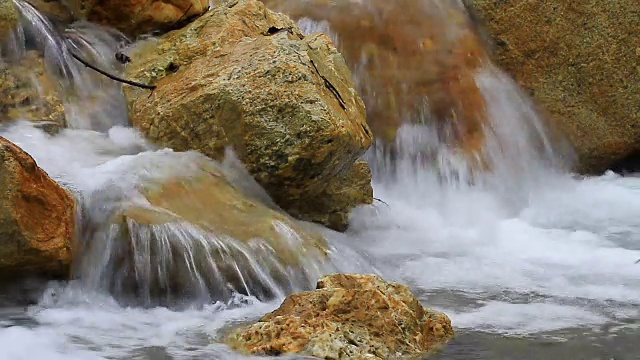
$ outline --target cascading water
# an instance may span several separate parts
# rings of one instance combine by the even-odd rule
[[[59,92],[62,98],[65,110],[66,125],[70,128],[106,131],[114,125],[127,125],[127,111],[120,85],[87,69],[73,58],[72,53],[80,55],[114,73],[119,72],[118,64],[113,55],[120,44],[128,42],[126,38],[118,32],[87,23],[78,23],[60,33],[48,20],[26,1],[14,1],[24,19],[14,32],[5,48],[6,58],[18,63],[29,49],[36,49],[42,52],[47,72],[56,78]]]
[[[531,104],[509,77],[485,60],[472,74],[484,104],[483,145],[469,157],[454,146],[457,122],[442,122],[431,98],[425,96],[403,119],[391,144],[379,142],[365,155],[373,170],[375,195],[386,203],[354,210],[351,230],[345,235],[324,231],[331,263],[323,260],[314,249],[294,253],[294,267],[282,264],[279,250],[261,241],[243,242],[222,231],[202,226],[198,218],[153,203],[147,187],[165,184],[168,179],[198,177],[207,169],[222,173],[251,200],[276,208],[231,156],[225,164],[214,163],[195,153],[180,153],[153,147],[127,125],[126,108],[119,85],[94,73],[72,59],[70,51],[115,74],[120,70],[112,55],[126,39],[118,33],[89,24],[77,24],[60,32],[26,2],[15,0],[25,20],[1,53],[4,59],[19,61],[29,47],[43,51],[48,69],[59,81],[69,127],[52,136],[24,121],[0,127],[0,133],[30,153],[53,178],[74,191],[81,201],[84,255],[76,265],[74,282],[51,285],[37,306],[0,316],[0,358],[98,359],[240,358],[211,339],[224,327],[271,310],[277,303],[260,301],[310,286],[319,275],[332,271],[375,271],[358,254],[365,253],[385,277],[408,283],[425,302],[449,314],[459,334],[442,358],[521,359],[634,358],[640,351],[635,344],[640,318],[640,265],[633,264],[640,256],[640,181],[636,176],[623,177],[610,173],[598,178],[573,179],[566,169],[571,160],[570,152],[547,130]],[[461,32],[459,22],[445,20],[452,10],[461,11],[462,3],[432,0],[428,10],[447,25],[442,36],[453,42]],[[341,48],[350,34],[338,33],[327,19],[302,17],[298,22],[304,32],[321,31],[329,33]],[[299,248],[305,239],[288,223],[275,221],[273,226],[288,248]],[[365,70],[367,58],[351,66],[361,89],[371,81]],[[377,13],[376,21],[385,22],[385,17]],[[194,205],[194,213],[208,212]],[[348,6],[372,5],[362,1]],[[150,217],[161,221],[141,221]]]
[[[227,164],[220,164],[193,152],[182,153],[158,149],[145,142],[133,129],[121,126],[127,124],[126,109],[119,85],[92,72],[72,57],[77,54],[114,73],[119,71],[112,58],[123,38],[119,33],[89,24],[76,24],[60,36],[51,24],[28,3],[16,1],[27,24],[17,29],[16,34],[29,33],[31,38],[47,40],[33,45],[44,54],[48,69],[60,83],[60,92],[65,95],[65,113],[70,124],[53,137],[23,121],[6,125],[0,133],[31,154],[51,177],[75,192],[81,208],[79,258],[74,267],[75,288],[110,294],[122,303],[149,305],[159,304],[183,307],[229,299],[238,293],[263,299],[280,298],[293,291],[310,288],[322,274],[339,270],[343,251],[335,251],[334,245],[326,244],[328,255],[308,244],[308,237],[325,230],[314,228],[304,234],[294,220],[274,217],[269,241],[257,237],[241,241],[209,222],[217,219],[205,219],[196,225],[184,217],[197,212],[212,212],[206,205],[206,196],[198,184],[191,184],[189,179],[197,177],[220,192],[231,191],[227,183],[207,175],[217,173],[244,191],[248,201],[265,202],[265,207],[274,207],[264,192],[229,153]],[[143,188],[163,186],[175,180],[181,184],[185,198],[168,208],[151,204]],[[24,36],[13,37],[12,47],[26,50],[26,44],[14,41]],[[176,213],[186,202],[191,207],[188,213]],[[251,226],[238,222],[238,226]]]

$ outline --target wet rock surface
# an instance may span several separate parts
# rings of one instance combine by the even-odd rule
[[[38,51],[29,51],[20,61],[4,62],[0,61],[0,124],[19,119],[34,121],[48,126],[54,133],[58,129],[65,126],[66,121],[62,102],[58,96],[55,79],[45,70],[44,59]]]
[[[63,276],[68,273],[72,255],[75,224],[75,203],[72,196],[45,173],[26,152],[4,138],[0,138],[0,276],[25,275],[31,273],[52,276]]]
[[[133,297],[134,303],[173,305],[172,301],[202,299],[226,300],[234,293],[252,295],[264,299],[311,287],[320,270],[328,260],[328,246],[318,226],[297,221],[278,209],[255,183],[248,182],[249,175],[227,170],[217,163],[196,152],[182,153],[168,152],[148,155],[130,164],[143,166],[131,172],[138,179],[134,184],[113,188],[110,194],[100,192],[90,195],[90,202],[103,204],[99,210],[88,213],[84,230],[84,239],[91,239],[83,244],[79,270],[88,279],[101,279],[118,298],[127,301]],[[94,264],[108,253],[111,264],[102,268]]]
[[[468,4],[477,14],[494,46],[494,56],[499,65],[509,72],[547,112],[554,126],[567,134],[579,157],[578,170],[584,173],[599,173],[640,153],[640,60],[640,9],[636,0],[610,1],[514,1],[468,0]]]
[[[261,318],[257,323],[237,330],[228,337],[227,342],[234,348],[243,352],[259,355],[276,355],[290,353],[298,353],[326,359],[387,359],[402,356],[424,354],[454,336],[450,321],[446,315],[424,308],[405,285],[385,281],[375,275],[343,274],[332,274],[324,277],[318,281],[316,290],[297,293],[288,296],[279,308]]]
[[[180,26],[207,11],[209,0],[67,0],[68,8],[75,18],[88,20],[95,23],[112,27],[134,37],[154,31],[167,31]]]
[[[305,37],[288,17],[267,10],[261,2],[242,0],[214,8],[184,29],[172,32],[155,41],[140,45],[131,54],[133,61],[127,66],[127,77],[137,81],[158,85],[151,95],[146,90],[129,87],[125,89],[129,104],[131,122],[153,141],[176,150],[195,149],[212,158],[219,159],[227,146],[233,148],[248,170],[279,206],[299,218],[320,223],[338,230],[346,229],[349,210],[355,206],[372,202],[370,174],[364,163],[354,164],[371,144],[372,136],[366,123],[364,106],[356,91],[346,64],[327,36],[321,34]]]

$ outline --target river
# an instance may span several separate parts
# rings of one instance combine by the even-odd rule
[[[424,146],[438,142],[428,125],[404,125],[397,135],[398,157],[386,159],[375,145],[365,156],[373,167],[376,204],[353,211],[350,230],[343,234],[325,231],[334,251],[332,270],[378,273],[386,279],[407,283],[425,304],[450,315],[457,337],[429,358],[434,359],[640,359],[640,264],[635,263],[640,257],[640,175],[608,173],[595,177],[575,176],[558,164],[564,155],[551,146],[540,151],[536,144],[549,142],[529,102],[504,73],[490,66],[477,75],[495,131],[488,141],[499,145],[490,151],[494,172],[481,178],[469,179],[444,147],[435,147],[439,166],[415,160]],[[8,300],[0,310],[0,359],[90,360],[95,359],[241,359],[218,340],[233,325],[253,320],[278,306],[282,298],[266,301],[237,294],[226,300],[179,308],[126,306],[80,279],[68,283],[50,282],[37,303],[27,307],[11,305]],[[0,134],[26,150],[49,175],[82,197],[110,184],[136,181],[130,176],[136,164],[163,160],[170,150],[153,148],[136,130],[128,127],[122,94],[110,87],[101,87],[71,60],[53,57],[49,60],[74,74],[68,77],[110,101],[88,111],[72,107],[85,100],[68,103],[66,110],[73,126],[52,137],[27,121],[0,128]],[[74,31],[99,54],[112,48],[118,41],[87,25]],[[32,32],[49,31],[32,17]],[[180,162],[186,155],[171,152],[173,161]],[[45,44],[56,55],[56,41]]]

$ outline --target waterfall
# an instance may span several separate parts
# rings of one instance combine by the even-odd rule
[[[38,122],[19,120],[0,124],[0,134],[28,152],[51,177],[74,194],[78,205],[78,245],[70,281],[51,282],[37,304],[26,308],[0,308],[0,358],[107,359],[176,358],[245,359],[218,342],[229,328],[258,318],[277,307],[285,294],[312,288],[318,277],[330,272],[380,273],[385,279],[405,282],[422,302],[449,315],[458,335],[451,345],[432,355],[434,359],[512,358],[516,353],[527,359],[606,356],[618,358],[637,353],[640,288],[640,217],[640,177],[608,173],[598,177],[574,177],[569,170],[574,154],[522,88],[492,62],[461,0],[339,0],[333,1],[263,0],[293,17],[305,33],[320,31],[329,35],[349,65],[377,139],[364,157],[372,168],[375,203],[353,210],[349,230],[343,234],[293,219],[280,210],[230,151],[223,161],[214,161],[194,151],[178,152],[151,144],[129,122],[121,85],[78,63],[73,54],[117,76],[124,73],[114,54],[135,43],[117,31],[82,21],[59,29],[25,0],[13,0],[22,16],[19,26],[0,48],[2,66],[19,64],[36,51],[40,55],[62,101],[67,124],[58,131],[44,132]],[[236,205],[220,210],[231,197]]]
[[[174,152],[168,149],[160,149],[146,142],[136,130],[128,127],[127,111],[120,85],[87,68],[72,56],[77,54],[98,67],[116,75],[122,72],[122,64],[117,64],[114,54],[129,41],[117,31],[84,22],[76,23],[65,29],[58,29],[26,1],[14,0],[23,18],[5,49],[9,61],[19,62],[27,51],[35,50],[43,53],[48,73],[56,79],[58,93],[63,100],[67,127],[55,135],[45,134],[28,122],[19,121],[0,127],[0,133],[31,154],[51,177],[72,191],[78,199],[80,230],[73,270],[74,287],[111,295],[123,304],[144,305],[188,306],[230,299],[238,293],[261,299],[281,298],[290,292],[310,288],[322,274],[353,266],[355,253],[334,244],[326,244],[323,238],[326,230],[302,224],[281,214],[268,197],[230,152],[223,164],[193,152]],[[249,238],[239,239],[237,230],[214,227],[217,219],[197,215],[216,212],[206,204],[209,188],[222,192],[239,191],[237,202],[254,202],[271,211],[274,217],[270,224],[255,223],[256,231],[246,233]],[[163,187],[169,184],[185,198],[172,200],[170,209],[152,203],[145,189]],[[238,227],[250,227],[251,207],[247,208],[247,223],[238,223]]]
[[[127,125],[127,111],[120,85],[90,70],[73,58],[72,54],[77,54],[105,70],[117,74],[122,70],[114,55],[120,46],[129,42],[120,32],[89,23],[79,22],[61,31],[25,0],[13,0],[23,19],[3,49],[3,57],[18,63],[25,55],[28,50],[39,50],[43,55],[48,75],[54,78],[65,110],[66,124],[68,128],[106,131],[115,125]]]
[[[392,102],[401,102],[406,97],[416,101],[399,110],[402,120],[392,141],[377,138],[366,156],[374,175],[374,182],[391,185],[399,182],[411,187],[426,187],[433,191],[437,188],[468,188],[483,189],[495,193],[516,213],[528,204],[531,192],[547,185],[549,181],[569,172],[574,160],[573,151],[562,135],[551,130],[528,97],[508,75],[491,63],[486,55],[471,52],[470,56],[476,56],[478,65],[473,70],[471,90],[477,88],[479,99],[454,113],[454,108],[445,118],[433,111],[434,100],[427,94],[406,94],[402,92],[392,96]],[[372,76],[371,64],[377,61],[375,57],[391,56],[385,54],[367,55],[367,45],[348,39],[351,35],[332,28],[330,16],[335,16],[342,11],[369,21],[372,17],[381,27],[392,15],[380,2],[375,6],[367,2],[350,5],[338,1],[334,7],[343,10],[335,10],[330,5],[313,10],[303,8],[314,17],[303,16],[298,19],[297,24],[305,33],[324,32],[330,36],[340,51],[352,53],[347,58],[359,90],[363,93],[369,114],[374,116],[380,106],[380,94],[370,93],[378,80],[374,72],[387,70],[374,68]],[[452,18],[441,29],[437,36],[454,43],[466,41],[475,30],[470,19],[459,18],[466,13],[462,2],[423,1],[424,22]],[[472,116],[487,117],[481,124],[480,146],[469,152],[462,149],[465,141],[473,146],[475,133],[464,134],[464,127],[476,121]],[[275,8],[284,11],[295,9],[294,14],[302,13],[296,1],[281,1]],[[414,86],[419,82],[407,77],[408,83],[397,83],[402,87]],[[416,24],[406,24],[407,28],[417,32],[416,37],[429,35],[412,28]],[[424,58],[424,70],[428,69],[434,55]],[[478,36],[474,41],[470,46],[484,46]],[[455,104],[455,100],[450,99],[446,102]]]

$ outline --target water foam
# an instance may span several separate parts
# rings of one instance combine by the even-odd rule
[[[144,141],[138,132],[130,128],[114,127],[106,134],[93,131],[66,129],[56,136],[48,135],[27,122],[17,122],[5,128],[0,134],[27,151],[53,178],[69,187],[77,194],[82,211],[80,257],[74,266],[76,275],[87,290],[111,293],[121,301],[132,304],[184,306],[196,301],[201,304],[228,298],[238,292],[263,298],[283,297],[288,293],[313,287],[316,280],[325,273],[351,269],[370,269],[357,261],[357,254],[342,248],[338,241],[327,244],[328,257],[315,247],[310,246],[306,238],[291,227],[295,220],[288,223],[275,219],[271,225],[279,238],[274,243],[258,238],[240,241],[222,231],[190,223],[167,210],[151,205],[139,188],[171,180],[203,176],[216,172],[233,181],[238,189],[252,189],[256,201],[267,196],[249,175],[230,160],[224,165],[211,160],[196,152],[174,152],[169,149],[155,149]],[[130,217],[124,222],[114,221],[114,217],[130,208],[145,209],[174,220],[157,223],[138,223]],[[185,200],[200,211],[216,211],[194,198]],[[218,191],[230,191],[221,186]],[[277,253],[287,250],[287,256]],[[186,193],[192,197],[199,193]]]

